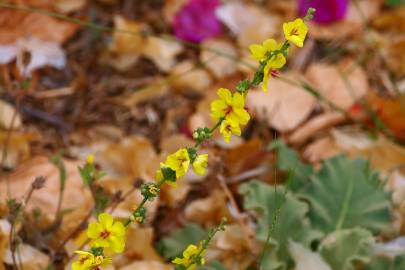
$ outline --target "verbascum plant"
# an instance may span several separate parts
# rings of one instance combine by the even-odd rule
[[[108,213],[99,213],[98,222],[88,224],[87,235],[90,240],[89,251],[75,251],[80,256],[72,265],[73,270],[94,270],[99,269],[111,263],[112,259],[104,255],[107,248],[109,253],[122,253],[125,248],[125,237],[126,227],[135,222],[140,224],[144,223],[146,216],[145,204],[149,201],[153,201],[159,194],[162,185],[167,184],[176,187],[177,181],[183,177],[191,167],[196,174],[205,175],[208,162],[208,154],[199,154],[198,149],[201,144],[212,137],[217,128],[226,142],[230,142],[232,135],[241,136],[241,125],[246,125],[251,118],[245,107],[245,100],[250,88],[262,84],[263,91],[267,91],[267,83],[270,77],[277,76],[278,72],[286,63],[289,47],[293,44],[299,47],[303,47],[308,30],[305,21],[311,19],[315,9],[309,9],[305,18],[284,23],[283,27],[285,40],[282,44],[273,39],[268,39],[261,44],[250,45],[251,56],[259,62],[259,67],[251,81],[246,79],[239,82],[234,93],[230,89],[220,88],[217,92],[218,98],[211,103],[211,116],[215,124],[212,128],[204,127],[196,129],[192,134],[196,144],[192,147],[182,148],[167,156],[166,160],[160,164],[155,176],[156,182],[143,184],[140,189],[144,200],[136,207],[129,218],[123,222],[117,221]],[[190,245],[186,248],[181,257],[175,258],[173,262],[178,270],[191,270],[205,263],[204,255],[210,241],[217,231],[224,229],[224,221],[220,226],[209,232],[208,238],[195,245]],[[94,158],[90,156],[85,167],[81,168],[82,177],[88,182],[94,172]]]

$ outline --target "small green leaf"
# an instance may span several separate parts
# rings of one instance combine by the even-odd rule
[[[246,92],[249,88],[250,87],[250,83],[248,79],[243,79],[245,80],[240,81],[236,87],[237,92],[242,93]]]
[[[175,257],[180,256],[185,248],[190,244],[195,244],[204,239],[207,235],[206,231],[196,224],[186,224],[183,228],[173,231],[169,236],[165,237],[159,242],[157,247],[159,251],[165,259],[171,259]]]
[[[353,229],[337,231],[327,236],[320,245],[319,252],[326,262],[330,265],[333,270],[357,270],[356,266],[365,265],[370,261],[372,254],[372,244],[374,241],[373,235],[367,230],[360,228],[355,228]]]
[[[51,158],[51,162],[58,168],[59,172],[60,186],[60,190],[63,191],[64,191],[66,182],[66,171],[64,163],[62,159],[61,155],[56,155],[52,157]]]
[[[311,205],[309,215],[311,222],[315,229],[327,234],[337,230],[354,228],[355,227],[363,227],[377,233],[386,230],[390,228],[390,198],[388,193],[382,190],[379,184],[380,182],[378,173],[371,171],[369,162],[363,159],[350,160],[344,156],[338,156],[325,161],[320,171],[311,177],[311,182],[304,191],[301,196],[309,201]]]

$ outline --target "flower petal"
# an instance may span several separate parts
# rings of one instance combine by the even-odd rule
[[[101,213],[98,217],[99,223],[106,229],[110,229],[112,226],[114,221],[112,216],[110,214],[106,213]]]

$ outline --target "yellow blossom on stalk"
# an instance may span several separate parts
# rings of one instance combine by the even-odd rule
[[[201,154],[203,155],[198,155],[194,161],[192,165],[194,172],[199,175],[205,175],[206,168],[208,164],[208,154]]]
[[[224,88],[219,88],[217,94],[221,99],[214,100],[211,104],[211,117],[216,120],[225,119],[233,123],[233,125],[240,124],[244,125],[250,120],[250,116],[246,110],[244,109],[245,103],[244,97],[240,93],[236,93],[232,94],[229,90]]]
[[[265,93],[267,90],[268,80],[270,75],[276,70],[282,68],[286,63],[286,59],[282,53],[278,53],[278,54],[274,56],[269,60],[265,66],[263,71],[264,73],[262,85],[262,89]]]
[[[201,245],[198,246],[190,244],[184,251],[183,254],[183,258],[175,258],[172,262],[175,264],[179,265],[183,265],[186,269],[191,270],[195,269],[197,265],[196,261],[198,261],[199,259],[200,264],[198,265],[204,265],[205,263],[204,256],[205,250],[203,250],[203,246]],[[201,258],[197,258],[197,260],[192,260],[196,258],[197,255]]]
[[[86,163],[92,165],[90,164],[94,164],[94,158],[95,160],[94,155],[90,154],[86,157]]]
[[[254,44],[249,46],[249,47],[252,57],[258,61],[261,61],[266,59],[268,53],[274,51],[279,50],[282,46],[282,44],[277,43],[277,41],[273,39],[267,39],[261,44],[263,45],[258,44]]]
[[[286,39],[294,44],[299,47],[303,47],[304,41],[308,32],[308,28],[304,22],[301,18],[299,18],[291,22],[284,23],[283,26],[284,34]]]
[[[94,222],[89,224],[87,231],[87,236],[92,240],[92,244],[96,247],[110,247],[113,251],[117,253],[121,253],[124,249],[125,245],[125,229],[124,225],[120,222],[114,221],[112,215],[105,213],[101,213],[98,217],[98,222]]]
[[[183,177],[188,170],[190,164],[190,160],[187,149],[183,148],[173,154],[169,155],[166,160],[164,164],[164,166],[166,166],[176,172],[176,179]]]
[[[100,269],[100,267],[104,267],[109,265],[111,263],[111,259],[109,258],[105,258],[102,256],[95,256],[92,253],[84,251],[75,251],[75,253],[79,255],[79,259],[76,261],[72,263],[72,270],[93,270]]]
[[[223,135],[225,142],[229,143],[231,138],[232,134],[239,136],[241,135],[241,130],[239,124],[225,119],[221,124],[220,127],[220,133]]]

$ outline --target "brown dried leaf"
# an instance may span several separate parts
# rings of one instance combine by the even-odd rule
[[[26,134],[18,132],[12,132],[8,135],[7,133],[0,130],[0,147],[1,159],[3,162],[2,166],[6,168],[13,168],[17,166],[21,162],[27,160],[30,156],[30,142],[35,140],[35,136],[32,134]],[[4,149],[4,145],[8,139],[6,150]],[[4,154],[4,161],[3,158],[3,152]]]
[[[188,220],[195,223],[204,224],[205,227],[211,227],[216,225],[220,223],[221,219],[225,217],[229,220],[233,219],[232,218],[227,207],[227,202],[225,194],[219,190],[214,190],[209,197],[195,200],[188,205],[185,210],[185,215]]]
[[[1,219],[0,222],[0,261],[3,261],[6,251],[9,245],[9,237],[11,229],[11,225],[7,219]],[[0,265],[2,264],[1,262]]]
[[[21,265],[23,269],[32,270],[36,270],[45,268],[49,265],[50,259],[48,256],[37,249],[27,244],[21,244],[19,245],[18,246],[18,262],[22,264]],[[9,265],[13,265],[12,254],[11,256],[11,251],[8,249],[3,259],[5,263]]]
[[[47,226],[54,220],[59,196],[60,181],[59,178],[59,170],[45,157],[36,157],[19,166],[14,173],[8,177],[8,181],[4,178],[0,178],[0,194],[6,194],[7,198],[15,198],[19,200],[25,196],[35,178],[39,176],[47,177],[46,184],[42,189],[33,192],[29,203],[26,207],[26,211],[30,212],[36,208],[40,208],[42,213],[42,225]],[[89,190],[84,186],[78,171],[78,163],[66,160],[64,160],[67,178],[62,205],[62,209],[69,209],[73,210],[64,216],[64,223],[59,232],[60,237],[64,237],[81,222],[87,214],[93,204]],[[0,203],[5,203],[5,201],[1,201]]]
[[[125,256],[126,256],[132,259],[140,260],[163,261],[158,255],[155,250],[153,246],[154,234],[153,228],[149,227],[144,228],[138,227],[131,227],[127,230],[126,243]]]
[[[142,54],[152,60],[159,69],[163,71],[168,72],[176,63],[176,58],[177,54],[183,50],[183,46],[179,43],[172,40],[167,40],[162,38],[152,37],[152,36],[147,39],[147,42],[144,47]]]
[[[174,88],[181,92],[186,92],[190,90],[190,89],[198,92],[202,92],[212,84],[212,79],[209,73],[204,69],[196,67],[196,64],[191,61],[187,60],[174,66],[174,67],[170,75],[169,79]]]
[[[365,71],[360,67],[356,65],[353,61],[347,59],[340,62],[339,66],[328,65],[330,64],[316,63],[312,64],[308,69],[306,73],[307,78],[321,95],[343,109],[349,109],[356,101],[358,99],[366,95],[369,89],[369,85]],[[345,77],[347,78],[347,82],[345,81]]]
[[[74,35],[79,28],[77,24],[59,20],[48,16],[32,12],[24,12],[7,9],[0,9],[0,44],[8,44],[16,42],[17,39],[24,37],[29,37],[31,36],[46,41],[54,42],[60,44],[65,42]],[[18,1],[20,5],[22,1]]]
[[[311,119],[306,123],[302,126],[297,129],[291,134],[289,138],[289,142],[293,144],[301,144],[315,135],[322,130],[332,126],[336,125],[345,121],[345,117],[342,113],[338,112],[327,112],[317,116]]]
[[[22,123],[20,115],[12,105],[1,100],[0,101],[0,128],[6,129],[10,129],[12,124],[12,129],[18,129],[21,127]]]
[[[293,86],[281,80],[274,79],[270,79],[268,85],[269,92],[265,93],[261,91],[251,91],[247,96],[247,107],[259,120],[266,121],[272,127],[282,132],[290,131],[294,129],[307,118],[314,108],[316,104],[316,100],[313,96],[297,86]],[[290,73],[285,76],[296,80],[299,75]]]
[[[342,149],[338,146],[336,144],[332,138],[328,136],[326,137],[320,138],[308,145],[305,149],[303,155],[308,161],[315,164],[318,163],[323,160],[334,156],[342,152]]]
[[[150,269],[157,270],[173,270],[173,266],[168,264],[166,264],[156,261],[137,261],[120,268],[120,270],[134,270],[132,269],[141,270],[152,270]]]

